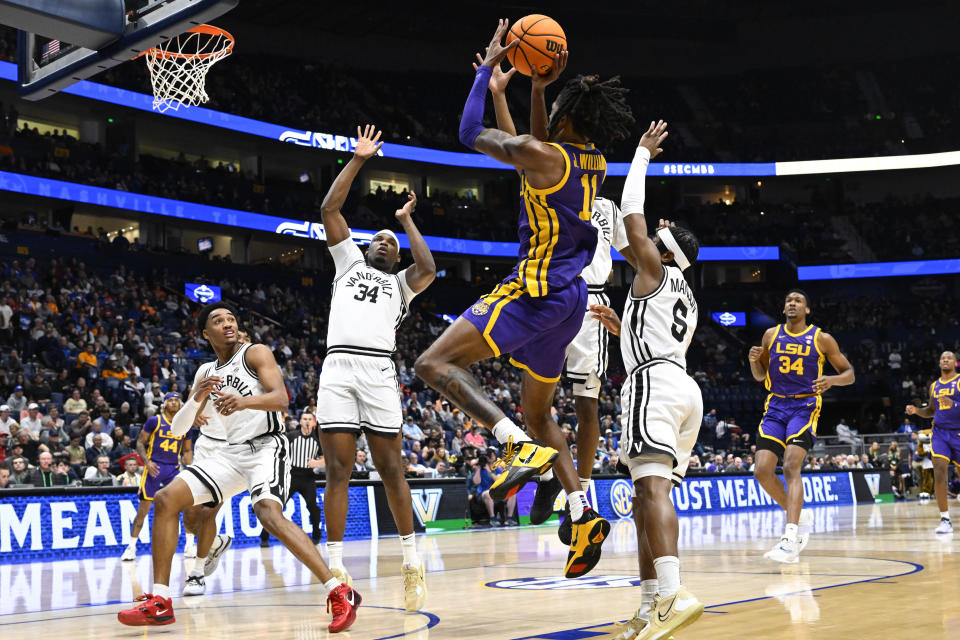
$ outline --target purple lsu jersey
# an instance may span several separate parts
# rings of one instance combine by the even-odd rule
[[[566,171],[560,181],[552,187],[544,189],[533,188],[527,182],[525,176],[521,174],[523,203],[519,218],[520,261],[509,279],[518,279],[526,292],[533,298],[544,296],[553,290],[565,288],[575,281],[592,259],[597,246],[597,231],[590,222],[594,198],[602,185],[606,174],[606,162],[603,154],[591,144],[549,143],[563,153]]]
[[[951,430],[960,430],[960,390],[957,389],[960,382],[960,374],[956,374],[947,380],[937,379],[931,386],[931,395],[935,411],[933,419],[933,426],[940,429]]]
[[[149,436],[146,449],[149,460],[159,465],[167,465],[178,466],[182,445],[185,436],[175,437],[170,429],[172,424],[161,413],[155,416],[151,416],[145,423],[143,429]]]
[[[818,340],[821,329],[814,325],[808,326],[806,330],[798,334],[791,334],[784,325],[778,325],[769,348],[769,361],[765,383],[766,389],[776,396],[787,397],[800,397],[814,395],[813,382],[822,375],[824,356],[818,345]]]

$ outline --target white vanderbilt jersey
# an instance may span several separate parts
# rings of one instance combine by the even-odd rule
[[[637,297],[630,293],[627,298],[622,318],[621,339],[621,351],[626,370],[630,372],[651,361],[669,361],[686,370],[686,355],[698,322],[698,306],[680,268],[665,265],[663,279],[654,291],[642,297]]]
[[[598,230],[598,241],[595,253],[590,263],[582,272],[582,276],[591,290],[604,286],[609,277],[612,267],[611,246],[619,251],[628,246],[627,238],[622,214],[616,204],[608,199],[597,197],[594,201],[591,219],[591,224]]]
[[[389,274],[366,264],[363,254],[351,238],[329,247],[336,267],[327,337],[327,353],[346,353],[358,355],[375,355],[390,356],[396,348],[396,332],[407,314],[410,303],[415,295],[406,280],[406,269],[397,274]]]
[[[225,416],[216,412],[210,403],[219,395],[229,393],[247,397],[265,394],[263,388],[256,374],[248,365],[245,358],[245,353],[252,345],[244,343],[227,363],[219,366],[217,360],[205,363],[198,368],[193,385],[212,375],[222,377],[225,381],[213,391],[202,415],[208,417],[208,424],[201,428],[201,433],[212,438],[223,439],[232,444],[244,443],[265,434],[284,433],[283,422],[279,412],[247,409]]]

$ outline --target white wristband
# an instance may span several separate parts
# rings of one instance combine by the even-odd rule
[[[644,213],[645,193],[645,180],[647,168],[650,160],[650,151],[646,147],[638,146],[624,185],[621,201],[621,209],[623,216]]]

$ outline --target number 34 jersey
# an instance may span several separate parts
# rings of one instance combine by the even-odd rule
[[[628,295],[621,323],[621,348],[623,360],[628,374],[643,365],[653,361],[670,361],[686,369],[686,355],[698,322],[698,307],[692,291],[683,276],[683,272],[677,267],[664,265],[663,279],[654,291],[642,297],[635,296],[632,292]]]
[[[348,353],[358,355],[371,355],[388,356],[395,350],[397,330],[407,314],[410,303],[415,295],[406,280],[406,269],[394,275],[367,265],[364,256],[353,240],[349,238],[329,248],[336,266],[327,336],[327,353]]]
[[[821,329],[815,325],[810,325],[803,331],[797,334],[790,333],[785,325],[777,325],[769,347],[769,362],[765,384],[768,391],[778,396],[808,396],[815,395],[813,384],[816,379],[822,375],[824,356],[820,349],[818,342]]]

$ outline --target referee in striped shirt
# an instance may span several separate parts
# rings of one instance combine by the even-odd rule
[[[303,497],[306,503],[313,529],[312,540],[315,545],[321,540],[321,528],[322,512],[317,502],[317,493],[315,469],[324,467],[316,426],[317,422],[315,415],[307,410],[302,413],[299,422],[299,428],[287,431],[285,435],[289,442],[289,451],[291,463],[291,477],[289,499],[297,492]],[[264,529],[261,533],[261,546],[269,546],[269,533]]]

